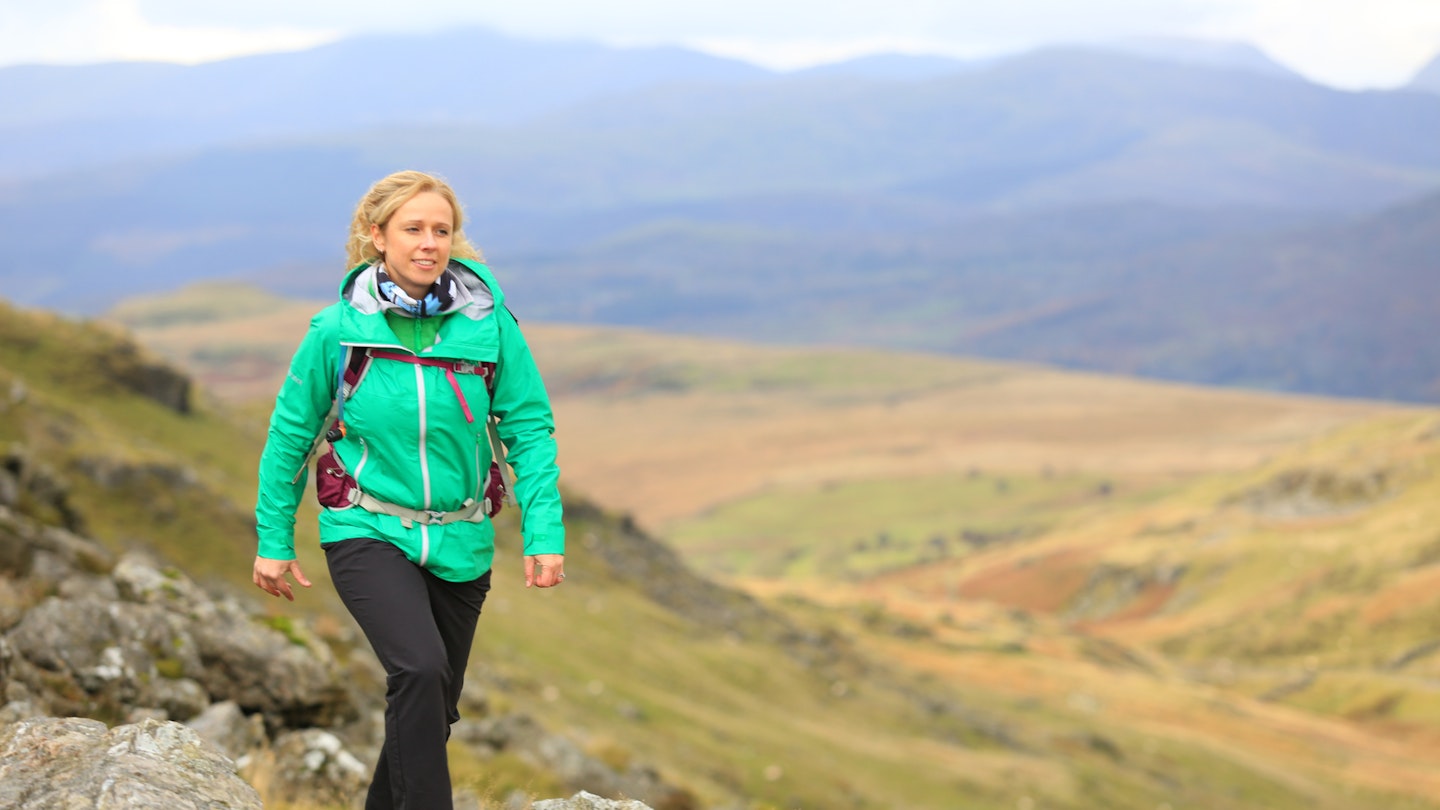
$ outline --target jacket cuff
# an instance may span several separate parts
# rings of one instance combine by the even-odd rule
[[[257,555],[264,558],[279,560],[292,560],[296,559],[293,542],[293,538],[286,539],[261,537],[258,542]]]
[[[549,535],[536,538],[526,538],[524,545],[524,555],[529,556],[544,554],[556,554],[563,555],[565,551],[565,542],[564,533],[554,535]]]

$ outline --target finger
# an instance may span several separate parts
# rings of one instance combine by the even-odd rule
[[[309,588],[312,584],[304,575],[299,565],[298,561],[294,561],[291,565],[290,570],[296,581],[303,586]]]
[[[536,560],[532,557],[527,556],[524,561],[525,585],[528,588],[535,584],[536,580]],[[541,571],[542,576],[544,572],[542,566]]]

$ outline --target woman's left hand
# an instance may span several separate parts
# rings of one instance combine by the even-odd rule
[[[558,554],[542,554],[524,556],[526,587],[535,586],[542,588],[547,588],[557,586],[565,579],[564,568],[564,555]]]

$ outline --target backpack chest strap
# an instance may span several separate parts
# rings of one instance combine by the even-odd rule
[[[485,378],[487,389],[491,387],[493,380],[492,368],[490,364],[425,357],[376,349],[372,349],[369,353],[372,358],[390,360],[415,365],[442,368],[462,408],[468,423],[474,423],[474,418],[467,401],[459,385],[456,374],[477,374]]]

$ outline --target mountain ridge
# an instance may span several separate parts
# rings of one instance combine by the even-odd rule
[[[1296,80],[1069,48],[1048,49],[969,71],[906,81],[826,75],[780,76],[702,59],[694,68],[732,78],[660,84],[625,72],[654,57],[576,46],[578,55],[541,78],[562,79],[594,61],[621,60],[595,80],[614,88],[504,126],[452,120],[407,129],[394,120],[336,135],[268,136],[26,180],[10,178],[0,205],[0,238],[15,246],[0,283],[17,301],[98,313],[120,296],[173,289],[203,278],[242,278],[298,295],[328,295],[338,274],[347,213],[371,181],[404,165],[446,175],[466,203],[469,236],[485,248],[517,304],[544,319],[634,325],[793,342],[841,341],[1039,360],[1180,379],[1375,397],[1434,398],[1429,365],[1376,364],[1323,333],[1328,326],[1393,357],[1408,352],[1429,314],[1402,290],[1373,286],[1347,296],[1368,262],[1391,262],[1400,278],[1434,239],[1427,224],[1391,211],[1406,251],[1390,252],[1386,226],[1359,230],[1347,224],[1440,189],[1440,96],[1411,92],[1348,93]],[[1308,288],[1283,263],[1288,250],[1331,267]],[[1219,301],[1201,279],[1209,271],[1237,298]],[[1283,303],[1287,318],[1266,324],[1260,301]],[[1142,340],[1096,318],[1117,311]],[[547,91],[546,99],[577,98],[569,85]],[[1302,293],[1283,301],[1267,290],[1276,284]],[[76,126],[42,134],[54,146]],[[1376,312],[1386,313],[1370,333],[1361,327]],[[1336,248],[1321,257],[1306,242]]]

